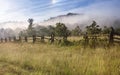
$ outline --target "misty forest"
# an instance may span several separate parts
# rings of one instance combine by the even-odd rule
[[[118,15],[119,0],[110,0],[112,1],[106,0],[91,0],[90,2],[87,0],[83,1],[79,0],[74,1],[62,0],[47,0],[43,1],[35,0],[37,1],[29,0],[24,1],[16,0],[11,0],[11,2],[6,0],[4,1],[0,1],[0,4],[8,3],[6,4],[6,8],[0,10],[1,14],[5,14],[5,16],[0,15],[1,16],[0,20],[0,75],[120,75],[120,18]],[[8,10],[10,4],[11,5],[15,6],[9,9]],[[26,2],[29,5],[25,5]],[[99,7],[103,5],[105,7]],[[24,13],[24,16],[20,13]],[[42,21],[39,20],[42,19]]]

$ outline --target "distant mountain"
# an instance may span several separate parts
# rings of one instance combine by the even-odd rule
[[[47,26],[50,25],[54,25],[59,22],[65,23],[67,27],[69,27],[71,29],[78,25],[82,28],[82,29],[86,27],[86,26],[91,24],[94,19],[98,24],[99,25],[102,27],[105,26],[109,26],[120,27],[120,18],[117,18],[113,16],[109,16],[97,15],[90,15],[86,14],[72,13],[68,13],[68,14],[56,16],[57,17],[52,17],[49,19],[39,23],[39,25],[43,25]],[[117,20],[117,25],[115,25],[115,24]]]
[[[60,16],[55,17],[51,17],[50,19],[44,21],[50,21],[48,20],[56,19],[58,17],[60,18],[65,17],[72,16],[81,15],[77,13],[69,13],[65,15],[58,15]]]
[[[45,25],[43,26],[54,25],[54,27],[56,23],[61,22],[66,24],[69,28],[74,28],[76,24],[77,25],[78,25],[82,23],[86,23],[86,19],[88,22],[89,19],[87,18],[89,17],[83,14],[73,13],[69,13],[65,15],[60,15],[56,17],[53,17],[49,19],[39,23],[39,25]],[[72,26],[73,27],[71,27],[71,26]]]

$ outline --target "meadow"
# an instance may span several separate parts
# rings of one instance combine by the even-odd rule
[[[118,45],[112,46],[108,48],[105,48],[99,47],[95,49],[89,48],[90,47],[84,48],[84,47],[80,45],[66,46],[61,46],[52,44],[36,43],[35,44],[31,43],[13,43],[7,42],[9,43],[1,43],[0,46],[0,75],[120,75],[120,46]]]

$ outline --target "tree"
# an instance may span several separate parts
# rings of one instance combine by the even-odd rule
[[[92,35],[99,34],[101,31],[101,27],[100,29],[98,24],[97,26],[97,24],[94,20],[93,23],[91,25],[86,27],[87,31],[87,33],[92,34]]]
[[[116,28],[115,30],[116,34],[120,34],[120,28]]]
[[[42,36],[43,35],[47,36],[49,32],[47,28],[44,26],[37,25],[37,26],[33,28],[36,30],[36,35],[38,36]]]
[[[6,29],[2,28],[0,30],[0,38],[3,38],[12,37],[16,35],[14,30],[13,30],[9,28]]]
[[[110,30],[111,29],[106,26],[105,25],[102,31],[103,34],[109,34]]]
[[[32,36],[35,35],[35,31],[33,27],[33,22],[34,20],[30,18],[29,20],[28,18],[29,25],[27,30],[28,34],[28,36]]]
[[[79,26],[76,26],[75,29],[72,30],[72,35],[75,36],[79,36],[80,35],[82,31]]]
[[[30,18],[29,20],[28,18],[29,25],[28,29],[32,29],[33,27],[33,22],[34,20]]]
[[[44,36],[42,35],[46,36],[44,35],[48,36],[49,34],[48,28],[44,27],[39,30],[40,34],[40,35]]]
[[[92,37],[91,42],[91,47],[95,48],[96,46],[97,36],[100,32],[101,34],[101,27],[100,29],[98,24],[97,26],[97,24],[94,20],[93,23],[89,26],[86,27],[87,31],[88,34],[91,35],[91,39]]]
[[[27,31],[25,30],[23,30],[19,32],[19,36],[24,36],[22,37],[27,36]]]
[[[67,36],[68,37],[70,33],[68,29],[67,28],[64,23],[56,23],[56,25],[55,32],[57,36],[62,37],[63,37],[63,40],[67,40]]]
[[[48,26],[48,30],[49,32],[48,31],[49,35],[54,34],[55,34],[55,27],[51,25]]]

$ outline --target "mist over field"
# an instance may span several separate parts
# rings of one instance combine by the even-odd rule
[[[109,15],[109,17],[105,16],[101,16],[89,15],[83,14],[73,13],[69,13],[65,15],[56,16],[58,17],[53,17],[49,19],[44,21],[45,22],[40,23],[40,25],[54,25],[59,22],[64,23],[69,27],[67,28],[73,28],[78,25],[79,26],[83,29],[87,26],[91,24],[93,20],[97,22],[99,26],[100,24],[101,27],[105,26],[109,26],[108,27],[112,26],[116,27],[120,27],[120,16],[119,18]]]
[[[100,15],[102,16],[96,15],[98,16],[94,15],[90,15],[78,13],[66,13],[68,14],[59,15],[55,17],[52,17],[48,19],[41,22],[38,22],[38,21],[34,23],[34,26],[40,25],[41,26],[47,26],[51,25],[55,26],[55,24],[61,22],[61,23],[65,23],[67,27],[71,29],[72,28],[73,28],[78,25],[82,28],[82,29],[91,24],[93,20],[97,22],[101,27],[106,26],[111,27],[109,26],[119,27],[120,25],[120,19],[119,15],[116,17],[112,15],[106,16]],[[9,28],[14,29],[18,28],[25,29],[28,27],[29,23],[26,21],[28,20],[21,22],[17,21],[13,21],[0,23],[0,27],[3,28]]]
[[[66,13],[68,14],[61,15],[55,16],[57,17],[52,17],[47,20],[45,20],[41,22],[36,22],[34,23],[34,27],[41,26],[45,26],[45,27],[50,25],[55,26],[57,25],[55,24],[60,22],[65,24],[68,28],[68,29],[72,30],[73,29],[77,26],[81,26],[79,27],[83,30],[85,30],[85,27],[93,23],[92,22],[92,21],[96,21],[99,26],[102,27],[106,26],[110,27],[113,26],[115,28],[119,28],[120,26],[120,18],[119,16],[115,17],[111,15],[107,16],[103,16],[102,14],[101,16],[97,15],[99,16],[91,15],[76,13]],[[19,32],[23,30],[28,28],[29,23],[27,21],[27,20],[23,22],[16,21],[12,21],[8,22],[0,23],[1,30],[0,35],[3,37],[11,36],[15,36],[19,35]],[[3,28],[6,30],[2,31],[2,29]],[[8,32],[11,30],[13,32]]]

